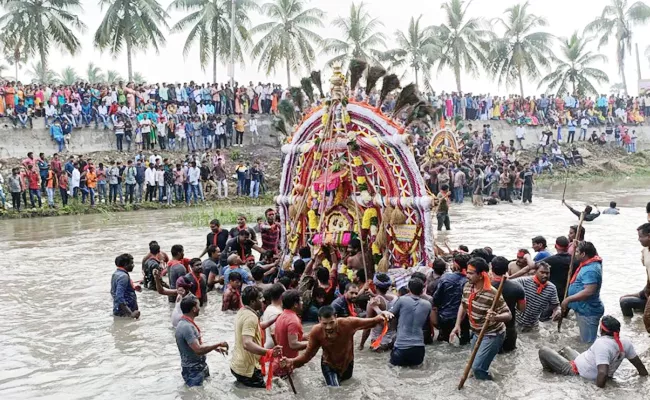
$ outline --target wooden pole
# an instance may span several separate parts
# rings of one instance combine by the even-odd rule
[[[488,325],[488,321],[486,320],[483,325],[475,344],[469,360],[466,366],[462,377],[460,381],[458,386],[458,390],[462,389],[466,380],[467,380],[472,365],[484,336]],[[493,301],[491,306],[490,311],[494,311],[498,300],[501,296],[504,284],[507,278],[504,274],[498,288],[497,293]]]
[[[573,250],[570,261],[565,289],[564,294],[564,300],[567,296],[570,283],[575,256],[577,249],[577,244]],[[580,234],[581,228],[584,221],[584,217],[585,215],[584,210],[581,214],[578,226],[576,232],[576,242]],[[560,315],[558,322],[558,332],[560,332],[564,315],[563,311]]]
[[[294,394],[297,394],[297,392],[294,385],[292,378],[291,372],[289,372],[287,376],[291,387]]]
[[[566,174],[564,186],[562,200],[562,204],[564,204],[566,191],[567,187],[568,180],[569,174],[569,170],[570,169],[566,168]]]

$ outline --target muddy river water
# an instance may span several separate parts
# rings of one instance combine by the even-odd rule
[[[130,251],[138,261],[147,251],[147,243],[155,238],[167,252],[173,244],[184,244],[186,256],[198,256],[205,242],[206,228],[196,228],[179,221],[179,210],[0,221],[0,253],[4,257],[0,285],[0,399],[229,399],[294,397],[286,384],[276,381],[272,393],[235,386],[226,358],[214,352],[207,356],[212,376],[202,388],[185,388],[180,373],[180,361],[169,318],[171,310],[166,298],[150,291],[137,295],[143,317],[135,321],[111,317],[110,279],[116,254]],[[574,318],[569,317],[559,335],[554,324],[542,324],[539,332],[519,335],[519,349],[508,355],[499,355],[493,364],[494,382],[478,382],[470,378],[461,393],[455,388],[470,349],[438,344],[428,347],[424,365],[415,369],[389,368],[387,355],[356,351],[354,378],[339,389],[326,388],[320,372],[319,355],[293,375],[299,398],[320,399],[340,398],[355,399],[571,399],[614,398],[630,400],[650,398],[650,378],[640,378],[633,367],[625,361],[605,392],[583,379],[559,377],[542,371],[536,352],[543,343],[557,348],[569,344],[582,351]],[[619,296],[641,290],[647,277],[640,261],[640,249],[635,228],[646,220],[645,204],[650,198],[650,190],[640,182],[612,182],[568,189],[566,198],[577,207],[581,201],[597,202],[601,207],[614,198],[621,208],[620,216],[605,215],[586,225],[588,240],[593,241],[604,260],[604,282],[601,293],[607,313],[621,319],[623,336],[631,337],[642,360],[650,367],[650,339],[638,317],[623,321],[618,304]],[[451,209],[452,230],[439,236],[448,238],[452,245],[491,246],[496,254],[512,258],[519,247],[529,247],[532,236],[544,235],[551,244],[556,236],[565,235],[577,219],[560,205],[562,185],[542,185],[531,206],[501,205],[475,210],[469,203]],[[212,293],[209,303],[197,319],[206,343],[225,340],[234,345],[233,315],[220,312],[220,296]]]

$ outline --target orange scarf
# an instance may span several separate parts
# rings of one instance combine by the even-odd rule
[[[351,317],[357,317],[357,314],[355,310],[354,305],[350,302],[347,301],[347,298],[346,301],[346,302],[349,313]]]
[[[201,282],[200,277],[197,277],[194,273],[194,271],[190,269],[190,273],[194,279],[196,284],[196,289],[195,296],[200,299],[202,298]]]
[[[578,267],[575,271],[569,283],[572,284],[576,281],[578,275],[582,267],[589,264],[593,262],[602,262],[602,258],[597,255],[589,259],[585,260],[580,263]]]
[[[217,242],[218,236],[221,232],[221,228],[220,227],[216,233],[213,233],[213,244],[216,248],[217,246]]]
[[[479,292],[475,291],[474,285],[472,285],[470,295],[468,299],[468,309],[467,314],[470,322],[472,326],[477,326],[472,316],[473,302],[475,298],[478,293]],[[483,284],[482,291],[488,291],[492,289],[492,285],[487,272],[480,272],[483,280]],[[469,265],[468,270],[471,268],[473,272],[476,272],[475,266]]]
[[[537,294],[541,294],[545,287],[547,286],[548,282],[542,284],[536,276],[533,277],[533,282],[536,284],[537,288]]]
[[[260,363],[262,376],[263,375],[267,376],[266,386],[266,390],[271,390],[272,386],[273,370],[273,349],[269,349],[264,356],[261,357],[259,361]],[[266,338],[265,330],[261,326],[258,322],[258,325],[260,330],[261,342],[261,346],[264,346]],[[269,363],[267,371],[266,364]]]
[[[619,348],[620,353],[625,353],[623,345],[620,339],[620,337],[619,332],[613,332],[613,333],[604,326],[601,321],[600,327],[603,332],[614,335],[613,336],[613,337]]]
[[[198,327],[192,319],[184,315],[180,318],[185,320],[191,324],[197,329],[199,336],[198,340],[200,345],[201,343],[202,345],[202,337],[200,328]]]

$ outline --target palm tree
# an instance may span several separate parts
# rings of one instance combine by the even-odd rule
[[[134,83],[138,84],[142,84],[146,83],[146,78],[141,73],[137,72],[135,72],[132,79]]]
[[[644,23],[650,19],[650,6],[640,1],[638,1],[628,7],[628,0],[611,0],[610,4],[604,7],[601,16],[597,18],[585,27],[585,33],[595,33],[601,36],[599,42],[599,49],[603,46],[608,44],[611,36],[616,39],[616,56],[618,69],[624,88],[624,93],[627,94],[627,83],[624,70],[626,52],[631,55],[632,39],[632,27]]]
[[[50,69],[43,68],[43,65],[40,61],[35,64],[31,64],[31,69],[27,71],[27,75],[31,77],[33,83],[54,84],[58,82],[57,75],[55,72]]]
[[[124,79],[120,76],[119,72],[112,70],[107,70],[106,77],[106,83],[111,84],[116,84]]]
[[[551,57],[551,61],[555,64],[554,71],[543,78],[540,82],[538,88],[544,85],[548,85],[549,89],[553,90],[559,95],[566,93],[570,83],[571,87],[571,93],[577,93],[583,95],[589,94],[598,95],[599,91],[595,87],[593,81],[599,84],[609,83],[609,79],[606,73],[599,69],[590,67],[591,64],[598,62],[603,63],[607,63],[607,57],[601,54],[593,53],[585,48],[590,40],[574,32],[570,38],[565,38],[561,39],[561,43],[560,54],[563,58]]]
[[[650,46],[648,46],[645,51],[645,53],[644,53],[646,57],[647,57],[649,62],[650,62]]]
[[[498,39],[491,50],[490,59],[492,73],[497,76],[499,85],[514,86],[518,82],[521,97],[524,98],[523,75],[534,81],[541,77],[540,67],[550,68],[549,58],[554,57],[550,46],[553,36],[546,32],[538,31],[537,28],[548,26],[547,20],[528,12],[529,1],[522,3],[507,8],[505,12],[505,18],[497,18],[493,21],[506,30],[503,37]]]
[[[171,27],[171,32],[181,32],[191,26],[182,52],[186,57],[192,46],[198,41],[199,49],[200,65],[204,69],[210,59],[212,63],[213,83],[217,81],[217,57],[228,59],[230,52],[230,37],[231,15],[232,11],[231,0],[175,0],[169,5],[168,10],[180,10],[191,12]],[[250,23],[247,11],[259,9],[253,0],[237,0],[236,5],[235,53],[236,61],[243,62],[243,54],[242,49],[248,49],[250,42],[250,36],[248,30]]]
[[[430,70],[434,63],[440,52],[440,45],[435,35],[435,26],[420,27],[420,22],[422,14],[416,19],[412,16],[407,31],[399,31],[395,32],[398,49],[386,51],[386,56],[393,59],[392,67],[400,67],[407,66],[413,69],[416,85],[419,85],[419,71],[422,71],[424,78],[425,85],[430,87]]]
[[[124,44],[126,48],[128,71],[128,79],[131,80],[133,76],[132,59],[133,52],[137,50],[143,50],[152,45],[155,50],[159,51],[159,45],[164,45],[166,40],[158,25],[169,28],[165,20],[168,16],[157,0],[100,0],[100,5],[102,9],[107,6],[106,13],[94,36],[94,44],[102,51],[108,49],[113,56],[118,56],[121,52]]]
[[[332,38],[324,40],[322,53],[337,55],[328,61],[328,65],[339,62],[344,68],[351,59],[361,59],[371,63],[379,64],[382,55],[382,51],[378,47],[386,48],[386,36],[379,30],[383,28],[383,24],[379,19],[371,17],[370,13],[364,8],[364,3],[362,2],[357,5],[354,3],[351,4],[348,18],[339,17],[333,20],[331,25],[339,28],[342,32],[343,40]]]
[[[461,93],[461,71],[477,75],[479,71],[479,64],[488,65],[486,54],[488,47],[488,43],[486,39],[491,34],[482,28],[484,23],[480,18],[469,18],[467,11],[473,0],[466,1],[462,0],[450,0],[440,7],[444,10],[446,22],[435,28],[435,33],[441,46],[437,61],[439,74],[445,67],[453,70],[456,82],[457,91]]]
[[[18,70],[23,68],[27,61],[27,55],[25,49],[25,47],[20,39],[13,37],[9,36],[5,36],[2,41],[3,53],[6,60],[9,65],[15,67],[15,80],[19,80],[18,75]]]
[[[88,65],[86,75],[87,73],[87,79],[90,84],[95,84],[100,83],[104,81],[104,75],[99,67],[95,66],[95,64],[91,62]]]
[[[32,55],[38,53],[43,71],[47,70],[48,64],[47,58],[51,49],[57,47],[63,48],[73,56],[80,49],[81,45],[74,31],[84,32],[87,27],[75,13],[82,11],[80,0],[5,0],[1,2],[7,13],[0,18],[0,25],[3,29],[3,36],[10,38],[18,43],[22,43],[25,54]]]
[[[79,75],[77,73],[73,67],[67,66],[69,67],[64,68],[58,76],[59,76],[59,81],[60,81],[62,85],[72,85],[79,81],[80,79]]]
[[[314,63],[317,55],[313,45],[322,45],[322,38],[310,28],[315,27],[323,27],[322,21],[326,14],[318,8],[305,8],[306,0],[275,0],[262,5],[262,14],[273,20],[256,26],[251,30],[251,34],[259,34],[263,35],[250,52],[253,59],[259,58],[259,70],[264,70],[268,75],[284,62],[287,76],[287,85],[291,87],[291,72],[299,73],[303,70],[309,71]]]

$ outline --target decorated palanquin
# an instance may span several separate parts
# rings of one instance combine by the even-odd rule
[[[461,157],[460,156],[463,146],[462,142],[458,139],[455,130],[443,128],[432,135],[427,151],[427,159],[434,162],[439,161],[459,161]]]
[[[431,220],[432,199],[427,193],[425,185],[408,144],[408,135],[404,133],[404,128],[367,103],[353,101],[347,98],[346,78],[336,67],[331,82],[330,97],[304,117],[282,149],[285,156],[279,194],[276,199],[282,222],[282,246],[293,255],[305,245],[345,247],[355,238],[360,239],[366,251],[371,251],[376,271],[385,271],[390,268],[408,267],[433,258],[433,235]]]

